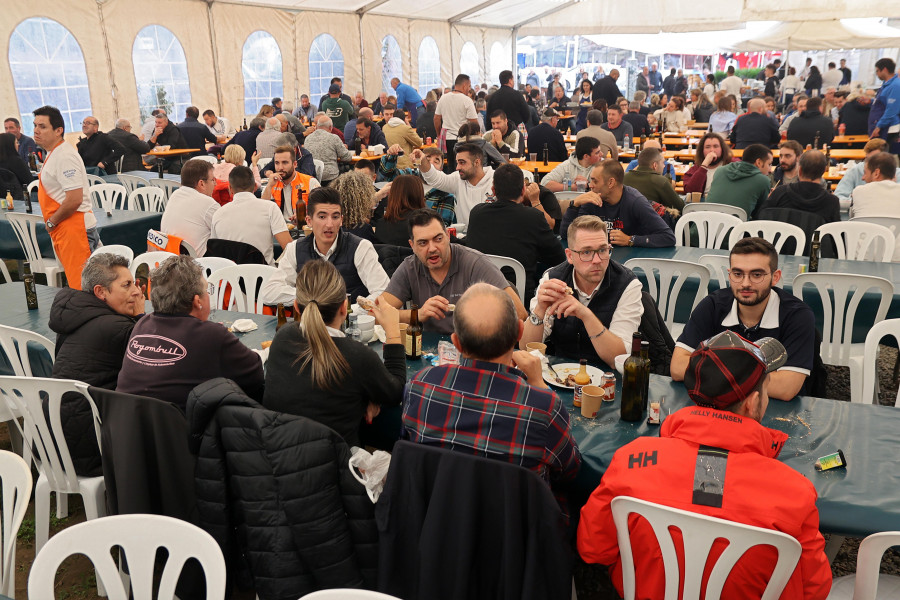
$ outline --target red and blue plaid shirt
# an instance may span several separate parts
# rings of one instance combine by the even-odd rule
[[[581,457],[571,433],[568,414],[557,395],[553,391],[528,385],[524,372],[516,368],[489,362],[461,359],[461,364],[427,368],[419,372],[407,385],[403,409],[404,437],[411,441],[463,451],[516,464],[537,472],[546,480],[555,483],[574,479],[580,467]]]

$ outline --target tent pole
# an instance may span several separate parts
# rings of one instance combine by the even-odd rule
[[[107,33],[102,8],[103,0],[97,0],[97,5],[99,20],[105,53],[111,92],[113,103],[114,113],[117,119],[120,117],[118,106],[118,90],[115,82]]]
[[[363,13],[358,13],[358,23],[360,47],[360,60],[361,72],[362,88],[364,97],[369,93],[366,87],[365,58],[365,48],[362,24]],[[379,87],[378,91],[380,95],[381,90]]]
[[[300,107],[299,90],[300,90],[299,73],[297,59],[297,20],[299,13],[294,11],[292,21],[292,39],[293,53],[292,57],[294,65],[294,104],[295,108]]]
[[[212,6],[213,0],[207,0],[208,25],[210,33],[210,37],[212,54],[216,85],[217,103],[219,114],[224,113],[224,108],[222,102],[222,94],[219,61],[213,15],[212,12]]]
[[[517,50],[517,40],[519,27],[514,27],[512,31],[511,42],[511,69],[513,73],[513,77],[516,84],[516,89],[518,89],[519,78],[518,77]]]

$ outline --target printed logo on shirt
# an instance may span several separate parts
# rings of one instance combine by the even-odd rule
[[[74,169],[68,169],[63,171],[63,176],[67,178],[70,178],[75,176],[77,171]]]
[[[343,114],[343,109],[339,107],[332,109],[328,109],[325,111],[327,116],[330,118],[338,117],[338,118],[342,116]]]
[[[620,230],[620,231],[624,229],[624,225],[622,219],[612,219],[605,217],[601,217],[606,224],[608,231],[616,230]]]
[[[129,343],[127,350],[127,356],[132,360],[146,366],[169,366],[186,357],[186,350],[183,345],[169,338],[157,335],[147,334],[140,334],[134,336]]]

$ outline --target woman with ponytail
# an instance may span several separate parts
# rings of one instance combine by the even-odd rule
[[[263,405],[272,410],[303,416],[324,424],[339,433],[351,446],[360,445],[359,428],[364,418],[370,421],[382,408],[400,404],[406,379],[405,351],[401,342],[398,311],[379,298],[372,312],[385,331],[386,341],[383,349],[384,361],[368,346],[345,337],[340,328],[347,315],[346,291],[344,281],[336,268],[326,260],[310,260],[297,274],[295,311],[299,311],[301,321],[288,323],[278,331],[270,348],[266,371],[266,388]]]

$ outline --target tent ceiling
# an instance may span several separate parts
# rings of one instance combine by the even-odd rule
[[[748,39],[736,39],[722,47],[727,50],[738,51],[791,50],[825,50],[841,48],[874,49],[900,47],[900,30],[880,24],[872,19],[845,19],[845,20],[780,23],[770,29]]]

